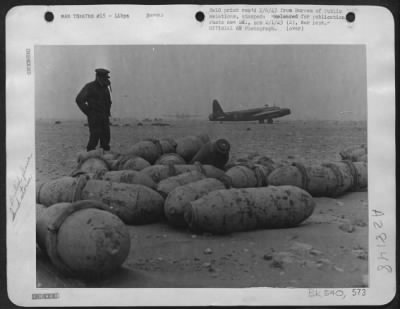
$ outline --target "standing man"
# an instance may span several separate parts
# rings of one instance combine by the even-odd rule
[[[76,98],[76,102],[81,111],[87,116],[90,136],[87,146],[87,151],[95,149],[100,140],[100,147],[105,151],[110,151],[110,130],[109,121],[111,105],[112,104],[110,95],[111,85],[109,78],[110,70],[100,68],[95,70],[96,74],[95,80],[86,84],[79,93]]]

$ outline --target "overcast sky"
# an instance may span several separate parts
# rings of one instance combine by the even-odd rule
[[[112,92],[113,102],[111,116],[141,119],[147,117],[152,118],[179,113],[197,114],[206,118],[211,111],[212,100],[217,99],[225,111],[258,107],[268,104],[291,108],[292,114],[285,119],[358,120],[366,120],[367,101],[366,68],[365,46],[291,45],[257,45],[239,46],[223,45],[161,46],[155,45],[133,46],[36,46],[35,51],[35,88],[36,118],[64,118],[85,119],[75,103],[75,97],[85,83],[94,80],[94,68],[103,67],[111,71]]]

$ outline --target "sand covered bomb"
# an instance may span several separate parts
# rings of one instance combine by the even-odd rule
[[[206,134],[200,134],[202,135],[192,136],[187,136],[180,138],[176,139],[177,146],[176,149],[176,153],[178,154],[185,159],[185,161],[189,162],[196,154],[201,148],[204,144],[208,143],[210,140],[209,136]]]
[[[166,197],[171,191],[180,186],[193,182],[197,181],[206,177],[205,175],[197,171],[192,171],[173,176],[170,177],[160,181],[157,187],[157,191],[161,193],[162,195]]]
[[[166,165],[156,164],[158,165],[154,165],[147,167],[141,171],[143,173],[150,177],[153,181],[157,183],[164,179],[168,178],[169,177],[174,176],[177,174],[174,165]]]
[[[286,185],[291,185],[296,186],[305,190],[313,196],[320,196],[335,197],[344,194],[345,192],[357,190],[360,188],[366,188],[367,184],[367,166],[365,162],[359,163],[348,161],[340,161],[338,162],[330,162],[321,164],[309,165],[304,165],[298,162],[275,169],[268,177],[268,183],[275,186]]]
[[[218,140],[204,144],[191,160],[191,164],[198,162],[202,164],[207,164],[212,165],[218,168],[223,169],[228,161],[229,159],[230,143],[225,139],[218,139]]]
[[[232,181],[232,187],[237,188],[243,188],[258,187],[258,183],[256,175],[253,170],[246,166],[242,165],[232,167],[226,171],[226,175],[230,177]]]
[[[144,140],[135,144],[128,150],[128,154],[137,156],[142,158],[149,162],[151,164],[153,164],[162,154],[162,148],[160,143],[156,140]]]
[[[168,165],[170,164],[175,165],[182,164],[186,164],[186,161],[179,155],[175,153],[165,153],[167,154],[163,154],[155,163],[157,165]]]
[[[311,216],[315,207],[315,202],[309,193],[299,188],[292,186],[282,186],[278,187],[271,186],[263,188],[229,189],[213,191],[202,197],[190,203],[190,206],[184,208],[184,218],[191,230],[221,234],[259,229],[288,228],[293,227],[298,225]]]
[[[212,165],[208,165],[208,164],[204,165],[197,163],[193,164],[183,165],[176,165],[175,168],[177,174],[180,174],[185,172],[194,171],[198,171],[202,173],[204,175],[209,178],[215,178],[221,180],[222,180],[227,177],[226,176],[225,172],[222,170]]]
[[[90,157],[80,162],[77,168],[71,175],[72,176],[78,175],[81,174],[87,174],[91,176],[110,170],[110,168],[109,164],[106,160],[101,157]]]
[[[81,190],[87,181],[87,176],[83,175],[77,177],[66,176],[44,183],[36,185],[36,202],[45,206],[50,206],[54,204],[65,202],[72,202],[78,200]]]
[[[120,267],[128,256],[130,248],[130,238],[126,227],[118,217],[106,211],[107,206],[101,203],[93,201],[81,201],[74,203],[59,203],[37,212],[36,225],[36,230],[37,242],[42,251],[48,256],[57,269],[65,274],[70,276],[94,279],[95,278],[107,276]]]
[[[216,190],[225,189],[225,184],[218,180],[213,178],[206,178],[180,186],[177,187],[169,193],[165,201],[164,206],[164,210],[165,216],[170,224],[177,227],[181,227],[188,226],[184,219],[184,209],[188,206],[190,202],[194,201],[211,192]]]
[[[176,153],[176,149],[177,145],[176,141],[172,138],[170,138],[166,137],[168,138],[163,138],[159,140],[161,147],[163,155],[164,154],[172,153]]]
[[[349,147],[343,150],[339,153],[343,161],[344,160],[349,160],[355,162],[361,162],[359,161],[367,162],[367,146],[363,144],[362,145]]]
[[[112,170],[131,170],[140,171],[149,166],[151,166],[151,164],[147,161],[141,157],[134,155],[123,155],[123,156],[114,162]]]
[[[157,187],[156,183],[147,175],[139,171],[129,170],[121,170],[119,171],[110,171],[102,173],[97,175],[97,179],[102,180],[122,183],[135,184],[140,184],[153,189]]]
[[[99,201],[107,205],[110,212],[118,216],[124,223],[136,225],[147,224],[159,221],[163,218],[163,209],[164,199],[159,193],[143,185],[137,184],[130,184],[99,180],[88,180],[80,194],[80,200],[92,200]]]

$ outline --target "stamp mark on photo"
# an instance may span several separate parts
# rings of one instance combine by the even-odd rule
[[[60,297],[59,294],[60,293],[34,293],[32,294],[32,298],[33,300],[46,299],[58,299]]]
[[[26,69],[27,75],[31,75],[31,52],[30,48],[27,48],[26,51]]]

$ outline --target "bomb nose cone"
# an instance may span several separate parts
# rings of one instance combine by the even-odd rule
[[[230,145],[228,141],[225,139],[218,139],[216,142],[217,150],[222,153],[228,153],[230,149]]]

